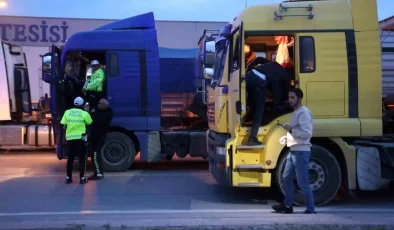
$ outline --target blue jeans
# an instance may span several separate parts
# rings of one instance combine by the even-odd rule
[[[286,163],[283,175],[284,191],[285,198],[284,203],[287,207],[292,206],[294,193],[293,189],[294,185],[294,176],[297,176],[297,180],[298,186],[302,191],[304,196],[305,203],[308,211],[315,211],[313,194],[309,182],[309,163],[311,152],[309,151],[290,151],[287,157]]]

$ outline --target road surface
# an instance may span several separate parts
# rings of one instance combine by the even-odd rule
[[[210,225],[225,226],[276,226],[275,224],[334,224],[347,225],[361,224],[374,225],[385,224],[394,226],[394,196],[375,194],[365,197],[361,201],[350,203],[337,200],[328,206],[317,208],[318,215],[302,215],[303,208],[295,208],[298,213],[291,215],[272,213],[270,206],[276,202],[275,190],[237,189],[218,186],[209,173],[206,160],[178,160],[151,165],[138,163],[129,171],[122,173],[107,173],[103,181],[90,181],[85,185],[78,184],[78,171],[74,172],[74,183],[70,185],[65,184],[65,169],[66,161],[59,161],[53,152],[4,152],[0,153],[0,229],[64,228],[70,226],[80,230],[83,223],[87,227],[108,227],[169,226],[206,226]],[[88,163],[88,170],[92,171],[92,167]]]

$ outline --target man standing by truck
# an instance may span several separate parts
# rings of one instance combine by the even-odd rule
[[[86,134],[86,126],[91,124],[92,120],[90,114],[83,110],[84,101],[81,97],[77,97],[74,101],[75,108],[70,109],[65,112],[62,118],[60,123],[65,126],[66,130],[66,139],[68,146],[67,174],[66,181],[68,184],[72,182],[72,177],[73,163],[75,159],[75,155],[79,157],[79,165],[80,179],[80,183],[83,184],[87,182],[85,175],[86,169],[86,151],[84,138]]]
[[[285,198],[283,204],[271,206],[276,212],[293,213],[293,186],[294,176],[297,176],[297,183],[303,193],[305,202],[307,208],[304,213],[309,214],[316,213],[315,211],[313,194],[309,182],[309,162],[311,155],[311,147],[310,138],[312,137],[313,125],[313,119],[310,110],[306,107],[301,105],[301,101],[303,97],[303,93],[301,89],[295,88],[290,90],[288,99],[290,105],[294,110],[290,123],[282,126],[287,132],[286,140],[287,142],[287,147],[290,147],[290,151],[287,156],[285,168],[283,173],[284,193]]]
[[[98,60],[93,60],[91,63],[92,73],[88,85],[87,83],[83,90],[86,92],[86,97],[90,104],[96,104],[97,100],[103,97],[104,97],[103,92],[103,87],[105,79],[105,74]]]
[[[100,99],[96,107],[91,108],[91,115],[93,120],[93,124],[90,133],[90,141],[93,153],[92,154],[92,159],[94,167],[94,174],[89,177],[90,180],[98,180],[103,179],[104,175],[103,174],[102,161],[100,152],[105,140],[108,129],[113,117],[113,113],[112,109],[109,105],[108,101],[105,99]]]

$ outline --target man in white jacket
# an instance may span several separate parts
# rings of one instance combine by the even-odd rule
[[[311,145],[310,140],[312,136],[313,126],[313,119],[310,110],[301,104],[303,93],[301,89],[295,88],[290,90],[289,95],[289,104],[294,110],[294,111],[289,124],[284,125],[283,128],[287,130],[287,145],[290,149],[287,158],[283,175],[284,193],[285,198],[283,204],[275,205],[271,207],[278,212],[293,213],[293,209],[292,205],[294,192],[293,191],[293,182],[294,176],[297,176],[297,183],[303,193],[306,206],[305,214],[317,213],[315,211],[313,194],[309,182],[309,162],[311,154]]]

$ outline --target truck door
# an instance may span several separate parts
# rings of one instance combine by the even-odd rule
[[[229,69],[230,73],[229,84],[229,130],[234,130],[236,124],[241,123],[241,118],[243,118],[246,113],[246,93],[245,70],[245,60],[243,51],[244,45],[244,41],[243,22],[239,27],[232,32],[232,36],[229,47],[229,64],[230,68]]]
[[[128,124],[124,126],[134,130],[147,130],[148,103],[148,98],[153,102],[152,98],[159,99],[159,89],[158,82],[153,82],[158,79],[149,80],[149,89],[148,86],[148,77],[147,70],[146,51],[115,51],[107,53],[107,59],[106,74],[107,80],[105,83],[104,90],[107,94],[109,102],[112,106],[115,116],[112,122],[116,125],[116,122],[122,122],[122,125]],[[151,92],[157,92],[153,94],[148,94]],[[149,129],[153,129],[151,126]]]
[[[348,103],[347,96],[350,90],[353,86],[349,87],[348,62],[346,40],[346,34],[343,32],[330,32],[326,33],[299,33],[295,39],[299,42],[296,46],[295,64],[298,83],[297,87],[301,88],[304,94],[303,104],[307,106],[315,117],[325,117],[329,116],[342,117],[347,117],[347,113],[352,114],[351,108],[347,112]],[[351,97],[348,101],[351,102]]]
[[[10,105],[11,114],[11,118],[15,120],[20,120],[26,115],[32,115],[32,110],[30,88],[28,70],[26,56],[23,51],[22,46],[10,43],[2,42],[2,46],[6,70],[6,74],[8,82],[9,99]]]
[[[59,160],[63,159],[67,157],[67,151],[65,151],[66,144],[65,139],[65,131],[62,127],[60,123],[61,119],[66,108],[65,107],[63,95],[64,81],[60,71],[61,61],[61,52],[59,48],[52,44],[51,55],[50,89],[51,99],[51,105],[52,125],[53,125],[57,156]],[[44,59],[42,64],[44,65]],[[42,68],[44,71],[44,66]]]

